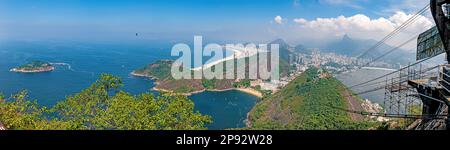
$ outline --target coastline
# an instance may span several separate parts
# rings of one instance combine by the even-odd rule
[[[263,94],[260,92],[254,89],[250,88],[237,88],[236,90],[249,94],[250,94],[259,98],[263,98]]]
[[[235,59],[236,58],[241,58],[244,53],[245,49],[243,50],[238,49],[234,47],[230,47],[230,48],[226,50],[232,50],[233,54],[234,55],[229,56],[219,60],[217,60],[208,64],[205,64],[201,66],[194,68],[190,69],[193,71],[198,71],[206,69],[218,64]]]
[[[189,96],[200,93],[207,91],[208,90],[198,90],[200,91],[196,91],[187,93],[177,93],[184,96]],[[160,89],[155,86],[155,87],[152,88],[153,91],[164,92],[173,92],[173,91],[165,89]],[[156,83],[155,83],[156,85],[158,84]]]
[[[255,96],[259,98],[262,98],[263,96],[264,95],[260,92],[254,89],[250,88],[231,88],[227,89],[204,89],[187,93],[178,93],[185,96],[189,96],[207,91],[214,92],[219,92],[230,91],[234,90],[249,94]],[[152,76],[137,73],[134,71],[130,73],[132,76],[149,78],[153,80],[155,80],[157,80],[158,79]],[[170,90],[157,88],[157,86],[160,84],[156,81],[155,82],[155,84],[156,86],[152,88],[152,90],[162,92],[173,92]]]
[[[250,119],[250,117],[251,109],[246,115],[246,119],[244,121],[245,127],[248,128],[252,128],[252,123]]]
[[[223,89],[221,90],[213,89],[209,89],[205,91],[218,92],[231,91],[233,90],[238,91],[249,94],[255,96],[259,98],[263,98],[263,94],[260,92],[254,89],[250,88],[231,88],[227,89]]]
[[[228,89],[220,89],[222,90],[216,89],[205,89],[191,92],[187,93],[178,93],[185,96],[191,96],[195,94],[197,94],[208,91],[211,92],[218,92],[233,91],[233,90],[242,92],[248,94],[252,95],[259,98],[263,98],[263,97],[262,93],[256,90],[249,88],[232,88]],[[172,91],[165,89],[161,89],[154,87],[153,86],[152,90],[160,92],[172,92]]]
[[[153,80],[154,80],[158,79],[152,76],[141,74],[137,73],[134,71],[133,71],[129,74],[136,77],[142,77],[149,78]]]
[[[56,67],[51,66],[53,67],[43,69],[29,70],[18,69],[16,68],[10,69],[10,72],[23,73],[39,73],[46,72],[50,72],[56,69],[54,68]]]

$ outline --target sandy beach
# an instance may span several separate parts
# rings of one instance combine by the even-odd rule
[[[263,96],[264,95],[260,92],[254,89],[250,88],[239,88],[235,90],[239,90],[239,91],[247,93],[255,96],[259,98],[262,98]]]
[[[179,93],[182,95],[186,96],[190,96],[192,95],[201,93],[206,91],[217,92],[221,92],[235,90],[240,91],[245,93],[250,94],[259,98],[262,98],[263,96],[264,95],[260,92],[254,89],[250,88],[230,88],[232,89],[227,89],[219,90],[211,89],[205,90],[207,89],[192,92],[188,93]],[[161,89],[154,87],[153,89],[154,91],[165,92],[171,92],[170,90],[162,89]]]
[[[220,60],[217,60],[213,62],[209,63],[199,67],[193,68],[190,70],[196,71],[200,71],[200,70],[209,68],[213,66],[221,63],[224,62],[235,59],[245,58],[246,57],[250,57],[257,54],[257,49],[249,49],[245,48],[243,49],[236,47],[229,47],[225,50],[231,50],[233,53],[233,55],[227,57]]]

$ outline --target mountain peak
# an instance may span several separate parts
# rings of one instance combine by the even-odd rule
[[[349,38],[351,37],[347,34],[345,34],[342,39],[342,40],[347,41],[352,40],[352,38]]]
[[[276,38],[273,42],[272,40],[272,43],[277,42],[285,42],[283,39],[279,38],[277,40]]]
[[[280,47],[289,47],[289,44],[287,42],[280,38],[281,39],[277,39],[269,43],[270,44],[279,44]]]

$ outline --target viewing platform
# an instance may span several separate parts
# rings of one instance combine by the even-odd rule
[[[431,77],[431,78],[420,79],[414,80],[410,80],[409,79],[408,84],[416,88],[423,88],[421,89],[425,88],[438,89],[442,89],[442,88],[435,77]]]

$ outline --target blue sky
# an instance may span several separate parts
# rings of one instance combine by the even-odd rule
[[[321,18],[335,18],[339,16],[350,17],[361,13],[371,19],[388,18],[399,11],[409,14],[418,10],[425,4],[423,0],[0,0],[0,38],[59,39],[122,39],[133,38],[134,33],[139,32],[143,38],[151,39],[180,40],[191,38],[195,35],[202,35],[206,38],[221,41],[265,41],[276,38],[285,38],[292,41],[301,42],[301,36],[308,37],[308,35],[301,34],[297,36],[286,34],[297,28],[294,20],[299,18],[311,21]],[[283,19],[280,23],[273,19],[278,16]]]

